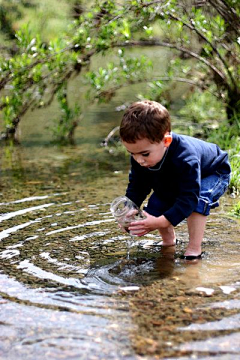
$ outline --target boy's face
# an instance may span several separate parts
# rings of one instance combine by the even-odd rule
[[[123,144],[126,148],[129,153],[133,156],[134,160],[138,162],[141,166],[146,167],[152,167],[154,166],[161,161],[164,155],[167,148],[170,144],[169,142],[166,142],[165,137],[161,142],[157,143],[151,143],[147,138],[143,138],[145,139],[138,140],[134,143],[128,143],[124,141],[122,141]]]

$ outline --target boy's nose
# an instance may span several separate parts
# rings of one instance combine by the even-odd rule
[[[141,165],[143,165],[145,163],[145,159],[142,158],[142,156],[137,156],[136,161]]]

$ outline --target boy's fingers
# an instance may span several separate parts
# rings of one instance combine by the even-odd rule
[[[135,227],[139,225],[143,225],[144,223],[143,224],[144,220],[137,220],[139,221],[134,221],[130,223],[130,226],[134,226]]]

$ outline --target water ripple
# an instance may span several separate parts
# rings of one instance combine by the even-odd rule
[[[32,212],[36,210],[41,210],[41,209],[49,207],[54,205],[54,203],[48,203],[50,204],[45,204],[28,208],[20,210],[13,212],[0,215],[0,222],[10,219],[17,216],[22,215],[27,213]]]

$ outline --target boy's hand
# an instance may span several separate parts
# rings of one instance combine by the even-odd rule
[[[150,232],[156,230],[160,228],[165,228],[171,225],[171,224],[163,215],[159,217],[156,217],[149,214],[145,211],[143,211],[143,212],[146,217],[145,219],[138,221],[131,222],[128,228],[131,234],[134,235],[141,236],[145,235]]]

